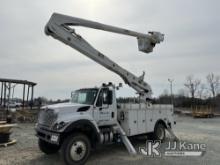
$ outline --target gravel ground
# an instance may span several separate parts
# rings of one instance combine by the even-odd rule
[[[98,148],[96,151],[93,151],[87,163],[88,165],[103,164],[109,165],[112,164],[128,165],[129,164],[146,164],[157,165],[161,164],[165,165],[176,164],[201,164],[205,165],[208,164],[215,165],[219,164],[220,160],[219,154],[220,152],[220,118],[204,119],[194,119],[190,117],[182,116],[176,116],[177,124],[174,129],[175,134],[183,141],[198,143],[204,143],[207,145],[207,149],[205,155],[201,157],[167,157],[163,156],[159,158],[147,158],[143,155],[131,156],[128,154],[125,148],[122,144],[115,144]],[[50,156],[42,154],[39,150],[37,144],[37,139],[34,134],[34,124],[19,124],[18,128],[14,128],[14,131],[11,137],[17,139],[17,143],[8,147],[0,147],[0,165],[26,165],[30,164],[35,165],[62,165],[63,163],[60,157],[59,153]],[[132,141],[137,149],[141,146],[145,146],[145,140],[141,139],[137,139]],[[162,144],[161,150],[166,146],[168,142]]]

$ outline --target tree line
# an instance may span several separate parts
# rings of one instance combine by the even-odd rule
[[[171,94],[166,89],[159,97],[154,99],[155,102],[165,104],[173,102],[175,106],[180,107],[188,107],[192,106],[197,105],[197,106],[204,105],[215,107],[220,107],[220,76],[213,73],[209,73],[205,78],[206,82],[201,81],[201,79],[196,78],[192,75],[187,76],[184,84],[183,85],[184,89],[179,89],[178,93],[171,96]]]

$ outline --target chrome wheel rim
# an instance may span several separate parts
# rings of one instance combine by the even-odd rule
[[[72,160],[77,161],[79,161],[85,157],[86,153],[86,144],[82,141],[75,141],[72,145],[70,151],[70,155],[72,159]]]

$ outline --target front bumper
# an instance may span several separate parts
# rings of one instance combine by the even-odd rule
[[[60,143],[60,137],[61,137],[60,133],[44,129],[43,129],[38,126],[35,127],[36,132],[36,136],[41,139],[49,143],[59,145]]]

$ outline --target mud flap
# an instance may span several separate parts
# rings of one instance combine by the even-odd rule
[[[175,135],[173,131],[168,124],[166,124],[166,128],[169,133],[170,134],[173,139],[174,137],[174,141],[179,141],[178,137]]]

